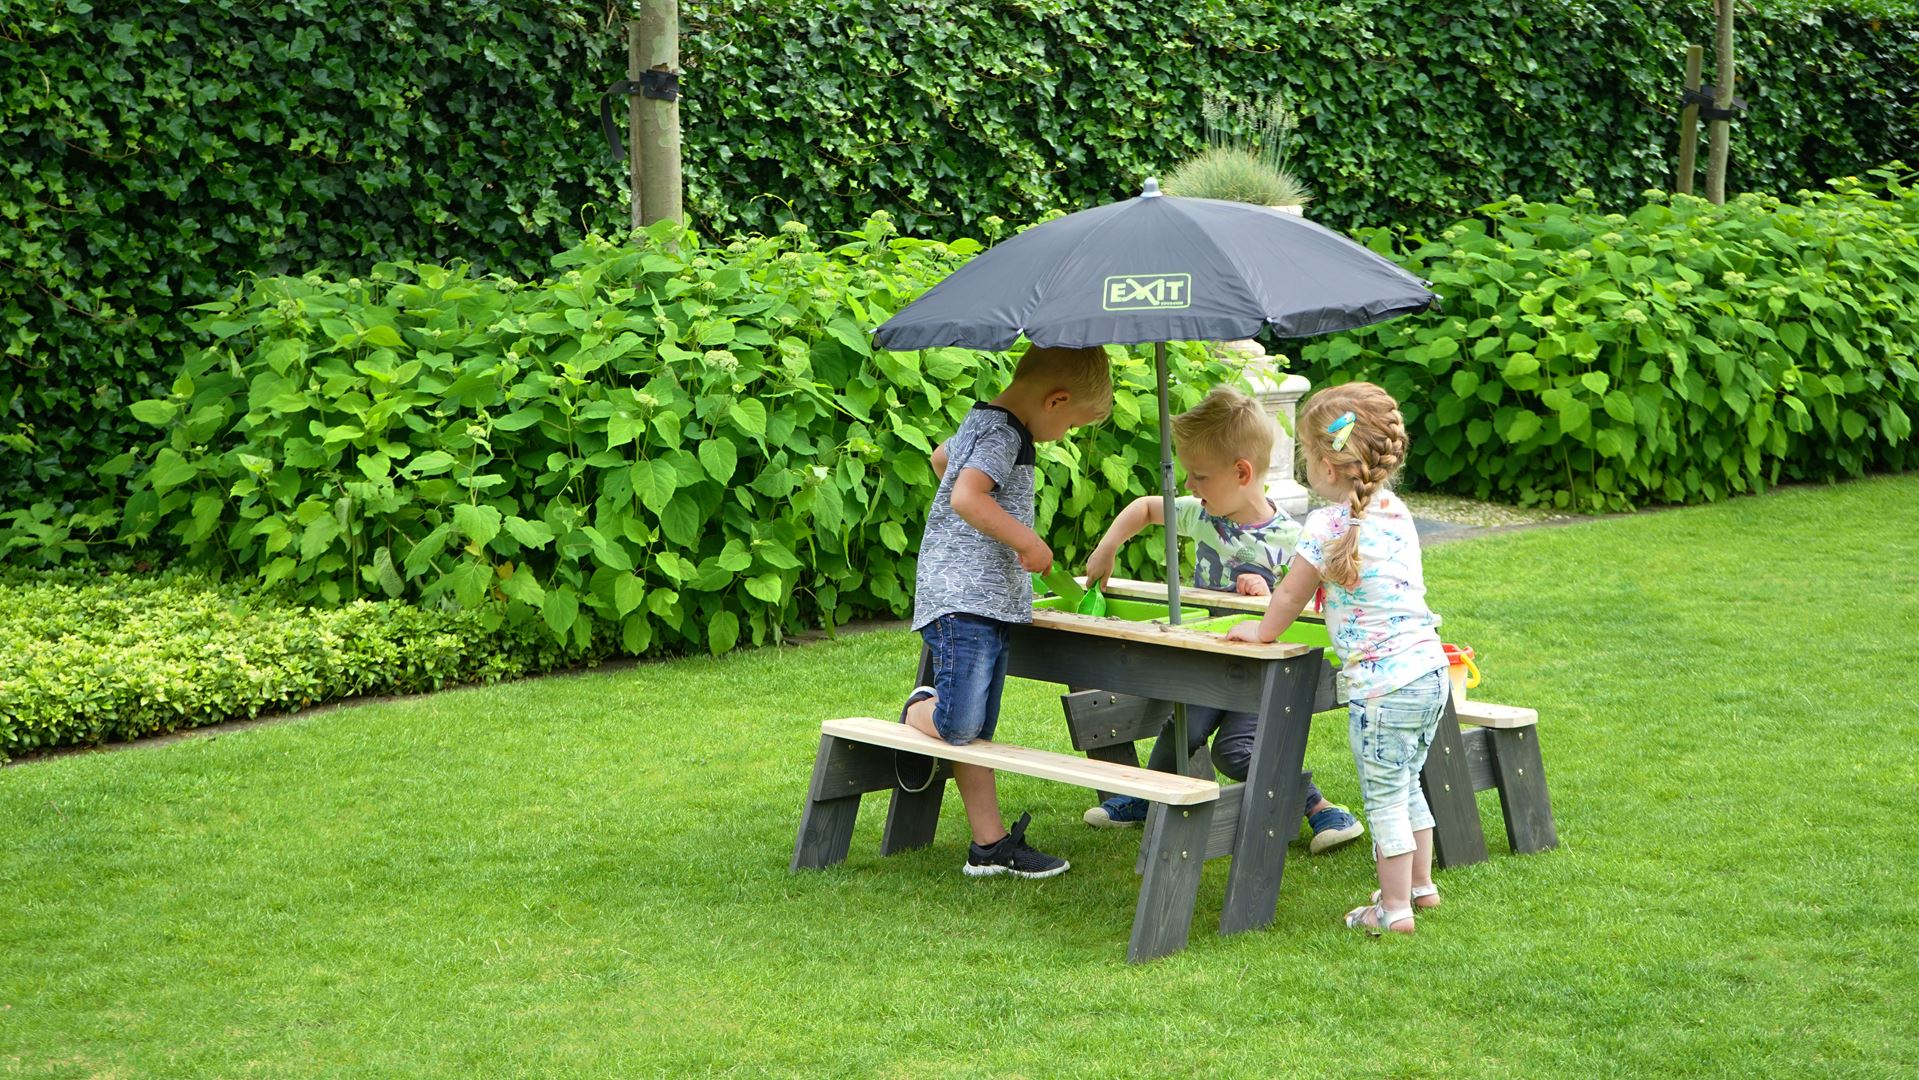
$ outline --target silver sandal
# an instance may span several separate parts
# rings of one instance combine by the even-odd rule
[[[1363,930],[1368,936],[1377,938],[1391,929],[1392,924],[1402,920],[1415,920],[1413,909],[1389,910],[1377,903],[1356,907],[1344,916],[1345,925],[1350,929]],[[1369,912],[1373,915],[1373,922],[1369,925],[1364,919]]]

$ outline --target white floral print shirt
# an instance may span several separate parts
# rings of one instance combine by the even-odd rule
[[[1420,548],[1412,517],[1403,500],[1383,489],[1374,495],[1361,528],[1359,544],[1361,570],[1357,587],[1349,590],[1328,579],[1323,581],[1326,623],[1352,699],[1371,699],[1391,692],[1448,663],[1435,630],[1442,620],[1426,606]],[[1325,575],[1325,549],[1350,526],[1350,507],[1342,503],[1309,512],[1296,551]]]

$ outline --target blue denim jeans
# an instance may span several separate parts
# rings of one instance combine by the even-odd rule
[[[1349,702],[1349,739],[1357,769],[1368,822],[1377,851],[1386,858],[1414,851],[1414,833],[1434,826],[1434,820],[1419,781],[1450,686],[1445,669],[1436,669],[1398,689],[1375,698]]]
[[[963,745],[978,739],[991,739],[996,728],[1007,665],[1009,624],[981,616],[960,613],[940,616],[920,630],[931,657],[934,690],[938,693],[932,721],[941,738],[952,744]]]

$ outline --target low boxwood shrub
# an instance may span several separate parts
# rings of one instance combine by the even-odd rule
[[[486,628],[477,613],[451,609],[426,610],[404,602],[364,600],[320,610],[194,573],[133,574],[66,570],[27,572],[15,569],[0,575],[0,758],[51,747],[134,738],[368,693],[425,691],[454,683],[495,681],[572,662],[549,636]]]
[[[1701,502],[1790,480],[1823,480],[1914,464],[1913,417],[1919,410],[1919,321],[1919,195],[1897,166],[1786,202],[1770,196],[1742,195],[1723,206],[1655,191],[1630,215],[1600,213],[1586,192],[1564,204],[1512,200],[1489,205],[1431,239],[1365,232],[1368,242],[1433,282],[1444,303],[1432,312],[1317,341],[1301,352],[1315,385],[1364,378],[1380,382],[1404,403],[1415,441],[1408,471],[1414,484],[1466,494],[1588,510],[1624,509],[1646,502]]]
[[[897,238],[883,213],[824,248],[797,222],[775,235],[713,245],[665,223],[631,247],[592,238],[556,258],[557,277],[532,284],[423,264],[379,264],[365,278],[263,278],[202,309],[202,329],[221,343],[193,354],[165,397],[135,403],[133,414],[161,430],[159,441],[109,462],[107,473],[130,477],[118,538],[130,544],[170,538],[192,562],[280,589],[299,601],[331,605],[371,596],[477,611],[485,626],[538,624],[576,651],[616,644],[628,654],[773,641],[797,628],[909,611],[917,539],[934,486],[927,456],[976,400],[994,395],[1010,375],[1012,357],[954,349],[893,353],[872,349],[869,330],[977,251],[980,244]],[[1042,449],[1038,525],[1060,558],[1078,565],[1124,500],[1157,488],[1152,368],[1142,351],[1114,350],[1115,419]],[[1173,357],[1179,407],[1237,371],[1199,346],[1179,347]],[[1,536],[47,557],[83,541],[27,510]],[[1137,544],[1126,569],[1146,573],[1152,554]],[[59,544],[39,544],[34,531],[53,528]]]

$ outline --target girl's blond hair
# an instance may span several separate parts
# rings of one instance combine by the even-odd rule
[[[1256,400],[1231,385],[1217,385],[1194,407],[1172,418],[1173,441],[1182,455],[1197,455],[1211,463],[1226,465],[1243,458],[1252,464],[1255,477],[1262,477],[1270,463],[1275,439],[1272,420]]]
[[[1324,389],[1312,395],[1302,406],[1296,426],[1301,449],[1308,457],[1324,464],[1336,480],[1351,482],[1351,525],[1325,549],[1323,576],[1346,588],[1357,587],[1360,570],[1358,535],[1373,496],[1396,476],[1406,456],[1409,441],[1402,416],[1395,400],[1383,388],[1368,382],[1352,382]],[[1334,449],[1335,434],[1327,428],[1349,411],[1354,417],[1341,449]]]

